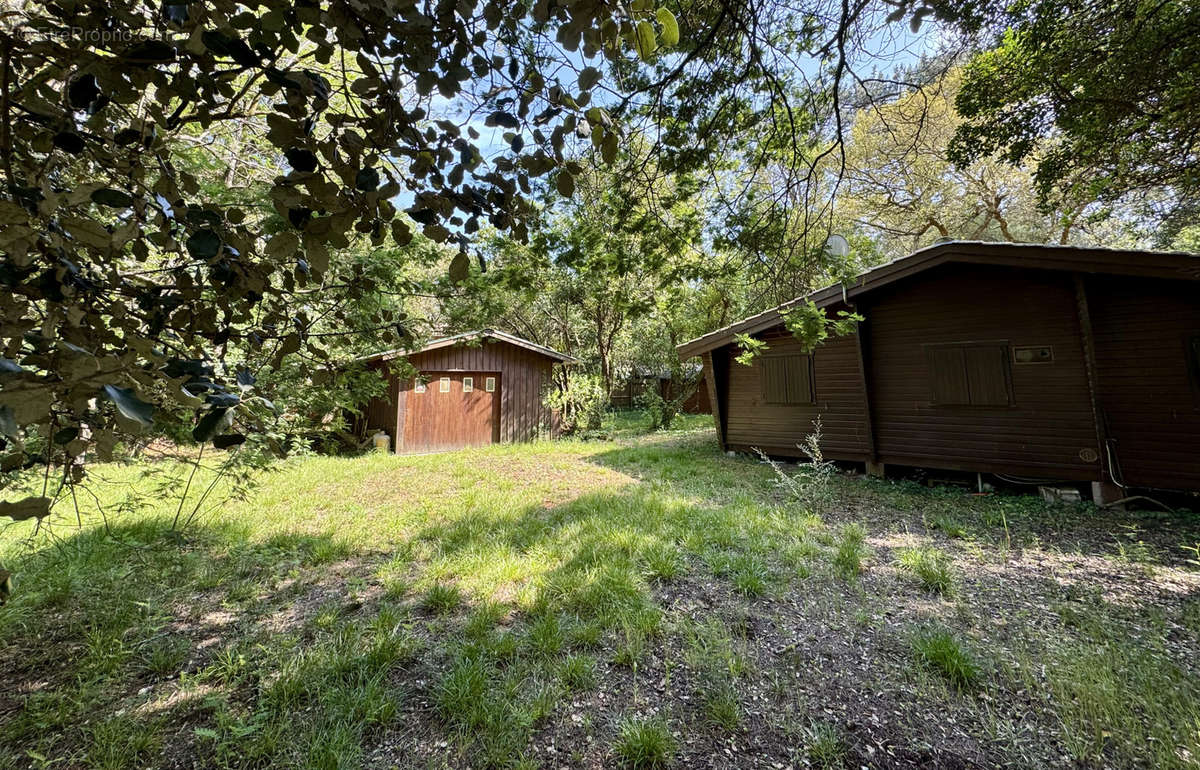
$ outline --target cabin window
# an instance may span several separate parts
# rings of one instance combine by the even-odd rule
[[[451,388],[450,387],[451,378],[447,377],[441,377],[439,383],[439,391],[442,393],[449,393]]]
[[[1011,381],[1008,346],[1003,343],[966,343],[935,344],[925,346],[932,394],[932,404],[940,406],[1008,406],[1012,404]]]
[[[464,393],[468,393],[473,392],[473,377],[463,377],[462,385],[462,389]]]
[[[423,380],[419,379],[414,380],[414,392],[419,393],[426,393],[426,384]]]
[[[768,404],[794,405],[811,404],[815,402],[812,371],[812,357],[807,355],[777,355],[760,357],[762,376],[761,380],[763,401]]]
[[[485,392],[494,392],[496,384],[496,377],[486,377],[485,380]]]

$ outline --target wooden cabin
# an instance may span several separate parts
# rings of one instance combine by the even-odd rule
[[[615,408],[634,408],[648,391],[656,390],[663,399],[668,400],[676,396],[680,384],[673,380],[670,372],[657,372],[635,371],[627,377],[623,378],[618,386],[614,387],[609,397],[610,405]],[[687,414],[711,414],[711,405],[708,398],[708,391],[702,372],[693,392],[680,404],[680,412]]]
[[[1000,243],[950,242],[933,246],[861,274],[852,284],[830,286],[679,346],[681,357],[702,357],[719,440],[723,449],[803,457],[798,445],[821,417],[825,458],[863,462],[871,473],[883,474],[885,464],[992,473],[1029,480],[1091,482],[1094,499],[1105,502],[1128,495],[1124,487],[1200,490],[1200,257],[1186,254]],[[788,309],[810,300],[831,314],[847,309],[863,317],[855,333],[826,341],[809,352],[782,324]],[[749,366],[738,364],[737,334],[749,334],[769,345]]]
[[[396,453],[429,452],[502,442],[527,441],[542,435],[557,435],[557,416],[544,403],[544,394],[551,385],[553,365],[573,362],[574,358],[521,338],[489,328],[434,340],[418,350],[390,351],[367,357],[368,366],[385,371],[388,378],[387,396],[374,399],[364,409],[362,422],[368,435],[380,429],[389,435]],[[416,376],[402,376],[390,371],[396,359],[404,359],[417,370]]]

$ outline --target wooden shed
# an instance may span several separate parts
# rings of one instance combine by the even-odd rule
[[[616,408],[632,408],[638,405],[640,399],[647,391],[656,390],[663,399],[673,399],[681,386],[673,380],[670,372],[666,371],[657,372],[635,371],[627,377],[623,378],[618,386],[614,387],[610,395],[610,404]],[[702,371],[695,385],[695,389],[680,406],[680,411],[687,414],[710,414],[711,408]]]
[[[864,273],[851,284],[828,287],[681,345],[681,357],[702,356],[721,447],[741,451],[757,448],[778,456],[803,456],[797,445],[820,416],[826,458],[864,462],[872,473],[882,473],[885,464],[994,473],[1031,480],[1090,482],[1097,501],[1125,496],[1125,486],[1200,491],[1200,258],[1188,254],[1017,244],[954,242],[939,244]],[[809,352],[784,327],[783,318],[791,307],[810,300],[831,313],[848,309],[863,317],[855,333],[827,341]],[[736,334],[751,334],[769,347],[748,366],[737,364]]]
[[[364,410],[363,419],[368,434],[380,429],[389,435],[396,453],[437,451],[502,442],[515,442],[558,433],[557,417],[544,403],[545,390],[550,387],[553,367],[557,363],[571,363],[573,358],[527,340],[500,331],[485,329],[433,340],[420,349],[388,351],[365,358],[369,366],[387,370],[388,388],[386,397],[373,399]],[[392,362],[403,357],[418,371],[416,377],[402,377],[390,371]]]

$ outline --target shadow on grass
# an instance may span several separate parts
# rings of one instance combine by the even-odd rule
[[[13,601],[0,612],[0,656],[16,663],[0,673],[0,767],[27,765],[29,749],[64,764],[106,767],[164,765],[345,767],[361,764],[390,734],[419,760],[444,761],[449,751],[474,764],[503,765],[526,757],[532,741],[574,686],[604,657],[618,710],[638,706],[635,664],[646,666],[671,630],[660,599],[663,580],[693,588],[698,576],[741,601],[789,587],[801,571],[829,564],[839,532],[795,506],[781,505],[765,465],[719,454],[708,433],[643,438],[637,445],[599,450],[585,459],[643,482],[612,492],[591,492],[559,505],[502,504],[472,491],[459,506],[440,506],[405,530],[412,533],[387,554],[351,547],[335,535],[263,534],[248,523],[210,520],[175,542],[164,520],[147,520],[82,532],[26,555],[17,567],[23,584]],[[932,513],[960,516],[980,541],[1018,530],[1036,539],[1056,526],[1087,528],[1086,511],[1046,514],[1025,500],[957,499],[944,493],[840,478],[846,509],[829,516],[855,520],[877,510],[876,521],[892,529],[923,526],[949,542],[953,538],[928,522]],[[1114,627],[1109,606],[1076,621],[1080,637],[1099,650]],[[1059,590],[1051,575],[1004,575],[1018,593]],[[1074,719],[1082,727],[1110,725],[1124,712],[1095,715],[1108,699]],[[842,580],[816,587],[836,600],[855,601]],[[1063,702],[1086,703],[1105,681],[1087,690],[1063,690]],[[1133,684],[1191,682],[1182,674],[1161,680],[1143,676]],[[693,751],[719,750],[711,735],[701,737]],[[996,510],[1005,512],[999,525],[987,522]]]

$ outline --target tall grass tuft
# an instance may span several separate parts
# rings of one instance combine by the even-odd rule
[[[923,588],[932,593],[943,595],[950,593],[953,587],[954,577],[952,562],[949,556],[939,549],[929,546],[904,549],[897,560],[901,569],[915,576],[920,582]]]
[[[944,629],[926,628],[914,634],[911,644],[914,651],[921,662],[942,676],[959,690],[965,690],[976,684],[980,676],[979,667],[975,659],[955,637],[952,633]]]
[[[666,767],[676,749],[676,742],[664,720],[657,718],[627,718],[620,723],[614,753],[626,766],[640,770],[649,770]]]
[[[843,528],[832,558],[834,570],[840,576],[848,580],[856,577],[862,573],[867,550],[865,543],[866,530],[860,524],[850,523]]]

